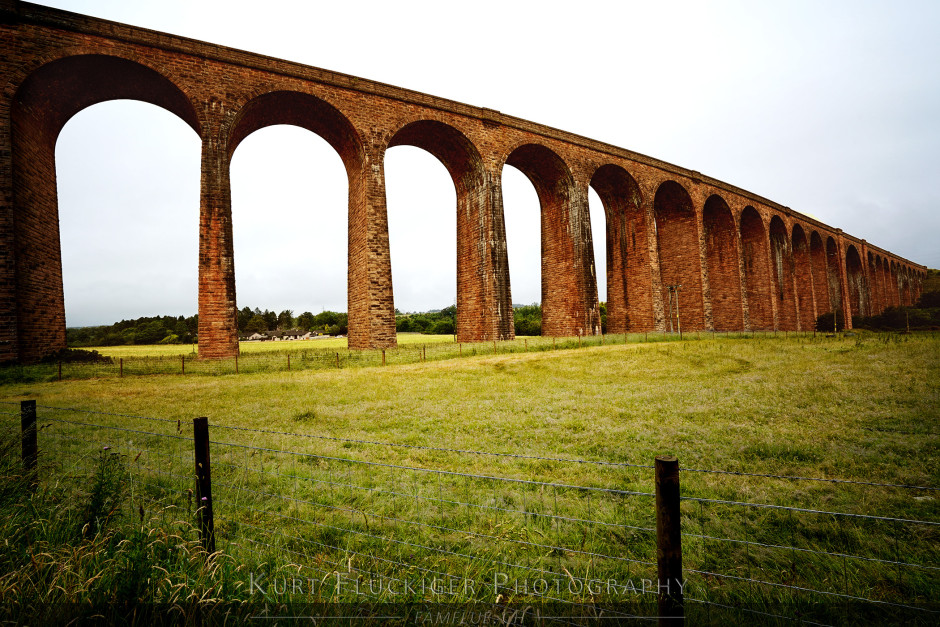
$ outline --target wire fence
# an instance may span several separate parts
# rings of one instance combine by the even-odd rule
[[[290,346],[296,342],[284,341],[282,350],[248,350],[233,358],[213,359],[199,359],[195,349],[175,355],[111,357],[103,361],[90,362],[68,361],[26,365],[7,365],[0,368],[0,381],[64,380],[152,375],[226,375],[389,366],[484,355],[497,355],[572,349],[614,345],[679,341],[679,335],[672,333],[651,332],[645,333],[565,337],[527,337],[510,340],[468,343],[440,342],[399,344],[396,348],[359,350],[343,348],[315,348]],[[685,339],[707,338],[746,339],[781,337],[800,337],[809,340],[817,336],[811,332],[692,332],[683,334]]]
[[[552,604],[556,622],[602,616],[613,619],[661,616],[664,591],[662,517],[657,475],[650,465],[413,445],[211,424],[211,502],[217,548],[248,565],[249,590],[265,599],[480,604]],[[873,491],[889,491],[888,504],[911,498],[929,505],[937,487],[747,473],[747,480],[791,486],[789,496],[817,483],[858,494],[858,511],[842,511],[781,503],[762,503],[692,494],[706,484],[687,481],[675,505],[681,532],[679,549],[685,617],[720,623],[759,619],[776,624],[936,623],[940,617],[940,521],[864,511]],[[45,479],[84,485],[100,455],[120,455],[133,479],[132,508],[159,508],[193,517],[201,510],[195,480],[193,424],[168,419],[39,406],[36,411],[40,442],[40,475]],[[696,469],[696,475],[739,481],[738,473]],[[283,564],[292,564],[292,578],[274,575]],[[0,414],[18,415],[13,405],[0,404]]]

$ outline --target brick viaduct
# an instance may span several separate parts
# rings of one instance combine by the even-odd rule
[[[382,348],[396,343],[383,162],[386,148],[401,145],[417,146],[436,156],[451,174],[457,193],[457,335],[464,342],[514,337],[500,177],[505,164],[520,169],[535,186],[541,207],[543,334],[559,336],[601,332],[588,203],[589,186],[597,191],[606,213],[608,333],[669,328],[667,285],[681,283],[682,327],[688,330],[810,330],[818,314],[842,308],[849,326],[852,314],[875,314],[887,307],[914,303],[927,269],[752,193],[659,160],[494,111],[325,70],[13,0],[0,0],[0,41],[3,87],[0,103],[0,361],[31,361],[66,345],[54,154],[57,135],[72,115],[93,104],[113,99],[135,99],[157,105],[179,116],[202,140],[199,251],[199,350],[202,357],[228,357],[238,352],[229,163],[238,143],[258,129],[275,124],[297,125],[320,135],[339,153],[347,171],[349,195],[348,262],[349,347]]]

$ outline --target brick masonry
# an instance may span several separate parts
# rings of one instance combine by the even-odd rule
[[[348,311],[350,348],[389,347],[396,342],[383,162],[387,147],[412,145],[430,152],[447,167],[457,190],[457,336],[463,342],[513,338],[512,304],[500,179],[506,164],[521,169],[535,186],[541,206],[543,334],[557,336],[600,333],[599,300],[607,300],[610,332],[660,330],[669,327],[667,285],[680,283],[681,326],[687,330],[799,329],[811,326],[814,316],[849,302],[845,314],[876,313],[887,306],[915,302],[927,269],[749,192],[689,170],[633,152],[493,111],[330,71],[13,0],[0,0],[0,65],[4,82],[0,112],[0,361],[32,361],[65,345],[65,324],[53,146],[68,118],[92,104],[115,99],[135,99],[155,104],[181,117],[202,139],[199,245],[199,347],[202,358],[237,355],[236,300],[229,165],[235,147],[253,131],[274,124],[295,124],[321,135],[341,155],[349,181]],[[608,232],[591,234],[587,197],[592,186],[603,200]],[[597,295],[598,262],[592,252],[593,237],[606,237],[608,294]]]

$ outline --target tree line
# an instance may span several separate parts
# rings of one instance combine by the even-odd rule
[[[71,327],[66,330],[68,347],[169,344],[182,344],[198,342],[198,315],[186,316],[147,316],[99,326]],[[292,310],[276,311],[245,306],[237,312],[236,319],[239,335],[244,338],[255,333],[266,334],[277,331],[297,330],[332,335],[345,335],[348,331],[348,316],[346,312],[323,311],[317,314],[307,311],[295,317]],[[443,335],[453,335],[456,331],[456,306],[450,306],[439,310],[417,313],[402,313],[396,309],[396,331]],[[516,335],[525,336],[541,335],[541,305],[514,305],[514,322]]]

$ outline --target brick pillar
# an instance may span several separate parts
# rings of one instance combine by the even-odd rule
[[[350,175],[349,198],[348,258],[348,303],[349,325],[348,344],[350,348],[360,349],[393,347],[397,345],[393,296],[384,170],[384,143],[377,138],[370,145],[366,145],[363,167],[359,175]]]
[[[768,273],[766,279],[769,283],[768,292],[771,296],[770,301],[773,328],[776,332],[779,328],[778,300],[776,288],[776,265],[774,262],[774,249],[769,222],[764,229],[764,235],[765,239],[764,244],[767,254],[767,263]]]
[[[641,211],[645,217],[645,222],[648,244],[649,262],[653,313],[656,331],[662,331],[666,330],[666,317],[658,246],[655,223],[654,208],[655,190],[651,190],[643,195]]]
[[[484,184],[477,189],[467,190],[465,198],[458,198],[458,250],[457,337],[460,342],[513,339],[515,335],[510,289],[508,257],[500,174],[486,169]]]
[[[852,329],[852,319],[851,302],[847,277],[846,256],[843,234],[842,229],[837,229],[836,239],[836,243],[839,261],[839,275],[840,289],[844,319],[845,329]]]
[[[714,324],[711,296],[711,289],[708,272],[707,255],[703,217],[703,207],[698,202],[694,209],[699,249],[701,288],[703,303],[703,323],[705,331],[714,331]]]
[[[576,335],[597,335],[601,333],[601,325],[592,232],[591,228],[588,195],[588,183],[575,182],[571,202],[570,220],[574,254],[575,273],[578,301],[575,313],[577,321]]]
[[[751,330],[748,294],[746,279],[746,270],[740,220],[736,220],[734,225],[737,250],[739,287],[741,296],[742,318],[742,322],[743,330]]]
[[[216,358],[233,357],[238,354],[234,257],[229,170],[229,157],[226,147],[220,144],[217,123],[206,123],[203,132],[201,168],[198,298],[199,319],[198,326],[199,358]]]
[[[0,363],[16,360],[18,356],[18,341],[16,307],[15,272],[13,200],[13,178],[12,151],[9,106],[9,100],[4,100],[0,105]],[[6,4],[13,4],[5,2],[0,8],[4,8]]]

